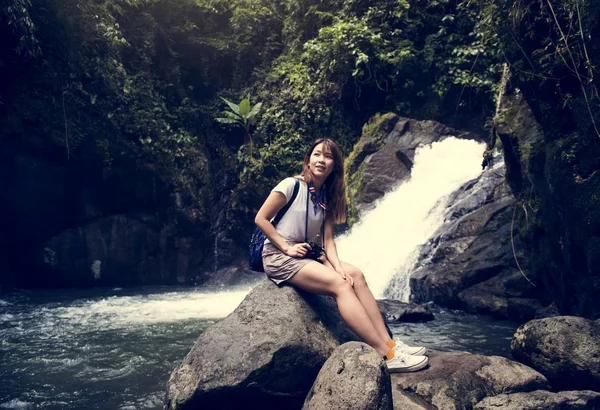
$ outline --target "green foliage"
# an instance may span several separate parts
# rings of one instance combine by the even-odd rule
[[[599,79],[596,73],[599,51],[593,40],[598,30],[599,3],[583,0],[565,0],[561,1],[545,0],[531,3],[512,0],[497,1],[485,5],[486,12],[490,15],[490,30],[494,30],[501,41],[501,49],[509,63],[515,79],[520,83],[527,84],[523,92],[537,94],[536,100],[547,103],[539,112],[543,115],[542,122],[553,122],[559,117],[561,125],[554,128],[554,133],[559,134],[575,126],[587,134],[586,128],[590,130],[600,139],[600,100],[598,90]],[[576,118],[571,118],[571,113],[578,113]]]
[[[379,112],[392,112],[406,116],[459,122],[473,111],[490,112],[499,59],[494,32],[488,29],[486,8],[474,1],[444,0],[428,1],[384,0],[36,0],[35,7],[26,0],[2,0],[7,4],[25,4],[25,9],[1,9],[14,30],[11,41],[29,55],[38,43],[44,61],[19,62],[24,74],[12,93],[2,119],[6,121],[1,135],[37,135],[62,152],[62,161],[85,161],[92,154],[107,170],[125,163],[152,170],[176,192],[183,193],[185,203],[209,207],[211,198],[233,190],[241,194],[231,200],[232,214],[257,205],[247,192],[259,192],[277,179],[300,171],[303,151],[311,140],[324,135],[337,139],[346,153],[351,152],[367,120]],[[219,96],[250,95],[266,104],[228,103],[224,112]],[[240,124],[249,143],[239,134],[217,126],[214,119],[223,124]],[[221,172],[227,187],[211,182]],[[2,54],[0,61],[9,61],[9,55]]]
[[[436,91],[441,95],[446,93],[451,86],[456,85],[486,95],[494,95],[497,91],[497,86],[500,75],[500,60],[499,37],[493,29],[493,15],[490,10],[490,6],[482,7],[471,1],[458,2],[455,12],[442,17],[442,25],[436,35],[436,39],[447,36],[446,41],[452,45],[451,53],[443,61],[446,72],[442,74],[436,83]]]
[[[262,102],[260,102],[251,107],[250,97],[242,99],[239,104],[233,103],[222,97],[220,98],[228,105],[229,109],[222,112],[223,117],[217,117],[215,120],[223,124],[236,124],[242,126],[245,132],[245,136],[250,140],[250,158],[253,158],[253,140],[250,131],[250,127],[256,123],[257,118],[262,106]]]
[[[0,9],[7,24],[12,30],[15,36],[19,38],[15,51],[17,54],[35,58],[41,56],[41,49],[36,34],[37,29],[35,24],[32,20],[30,14],[30,10],[32,6],[31,0],[0,0]]]
[[[410,3],[396,0],[360,1],[325,1],[299,0],[287,2],[283,31],[287,50],[273,62],[272,69],[267,73],[265,86],[256,90],[260,98],[269,101],[257,126],[255,136],[259,145],[259,158],[269,158],[269,170],[278,177],[297,171],[297,161],[287,157],[288,153],[297,158],[303,146],[316,137],[326,135],[338,139],[348,153],[359,136],[362,125],[376,112],[393,111],[405,116],[453,121],[457,114],[472,116],[471,111],[491,115],[496,84],[499,78],[500,55],[497,49],[498,37],[488,29],[484,8],[471,1],[434,1]],[[243,165],[242,180],[264,178],[265,167],[259,163]],[[281,151],[279,147],[294,147],[293,151]],[[274,149],[278,154],[272,159]]]

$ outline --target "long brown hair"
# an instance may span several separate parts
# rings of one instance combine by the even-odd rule
[[[302,174],[306,183],[312,182],[313,176],[309,168],[310,158],[316,145],[323,143],[325,147],[329,149],[333,157],[334,167],[331,173],[325,181],[326,189],[325,195],[327,208],[327,217],[333,219],[334,223],[344,223],[346,220],[346,198],[345,191],[346,189],[344,167],[344,162],[342,152],[339,146],[334,140],[327,138],[319,138],[313,142],[304,157]]]

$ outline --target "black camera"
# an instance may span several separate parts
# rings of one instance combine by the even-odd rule
[[[324,249],[320,246],[317,244],[313,242],[308,242],[308,243],[311,248],[307,253],[305,257],[305,258],[309,258],[319,262],[321,262],[321,258],[324,254]]]

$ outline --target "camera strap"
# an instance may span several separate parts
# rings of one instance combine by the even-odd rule
[[[306,209],[305,220],[305,238],[304,242],[308,244],[308,223],[309,201],[309,195],[310,197],[308,190],[307,191]],[[323,220],[322,222],[320,232],[321,230],[321,246],[324,246],[324,225],[326,216],[325,215],[325,211],[324,209],[322,210],[323,216]]]

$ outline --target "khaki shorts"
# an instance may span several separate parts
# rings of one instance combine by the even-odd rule
[[[272,280],[274,283],[279,284],[288,280],[309,263],[314,261],[311,259],[302,259],[291,257],[286,255],[279,249],[269,242],[264,245],[262,254],[264,270],[268,278]],[[296,243],[290,242],[292,245]]]

